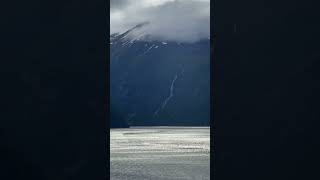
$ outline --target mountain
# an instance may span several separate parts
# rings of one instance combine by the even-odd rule
[[[140,24],[121,34],[114,34],[110,35],[110,86],[111,108],[111,127],[124,121],[130,125],[209,125],[210,113],[210,42],[209,38],[193,43],[187,43],[179,42],[154,40],[153,37],[147,34],[144,28],[149,23]]]

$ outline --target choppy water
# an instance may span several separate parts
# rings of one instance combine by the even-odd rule
[[[123,129],[111,129],[110,154],[110,161],[111,165],[110,172],[111,180],[190,180],[206,180],[210,179],[210,128],[170,127],[133,127],[135,128]]]

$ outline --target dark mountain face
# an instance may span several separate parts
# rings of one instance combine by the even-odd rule
[[[209,125],[210,105],[210,43],[209,39],[204,40],[193,43],[183,43],[151,40],[143,31],[139,31],[142,25],[139,25],[134,28],[122,34],[114,34],[110,36],[110,81],[111,113],[111,126],[117,122],[124,121],[131,125]]]

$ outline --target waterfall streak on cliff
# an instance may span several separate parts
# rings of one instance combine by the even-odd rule
[[[150,51],[155,45],[152,45],[143,53],[144,55]]]
[[[170,99],[172,98],[174,94],[173,95],[175,81],[176,81],[178,77],[178,73],[177,73],[174,78],[171,84],[170,89],[170,93],[169,95],[164,101],[160,107],[154,114],[155,115],[157,115],[161,110],[165,108]]]

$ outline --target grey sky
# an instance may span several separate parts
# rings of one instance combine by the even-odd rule
[[[142,22],[149,22],[149,24],[142,30],[155,39],[159,40],[163,40],[185,42],[191,42],[210,37],[210,0],[111,0],[110,5],[111,5],[110,18],[110,33],[120,33],[125,31]]]

